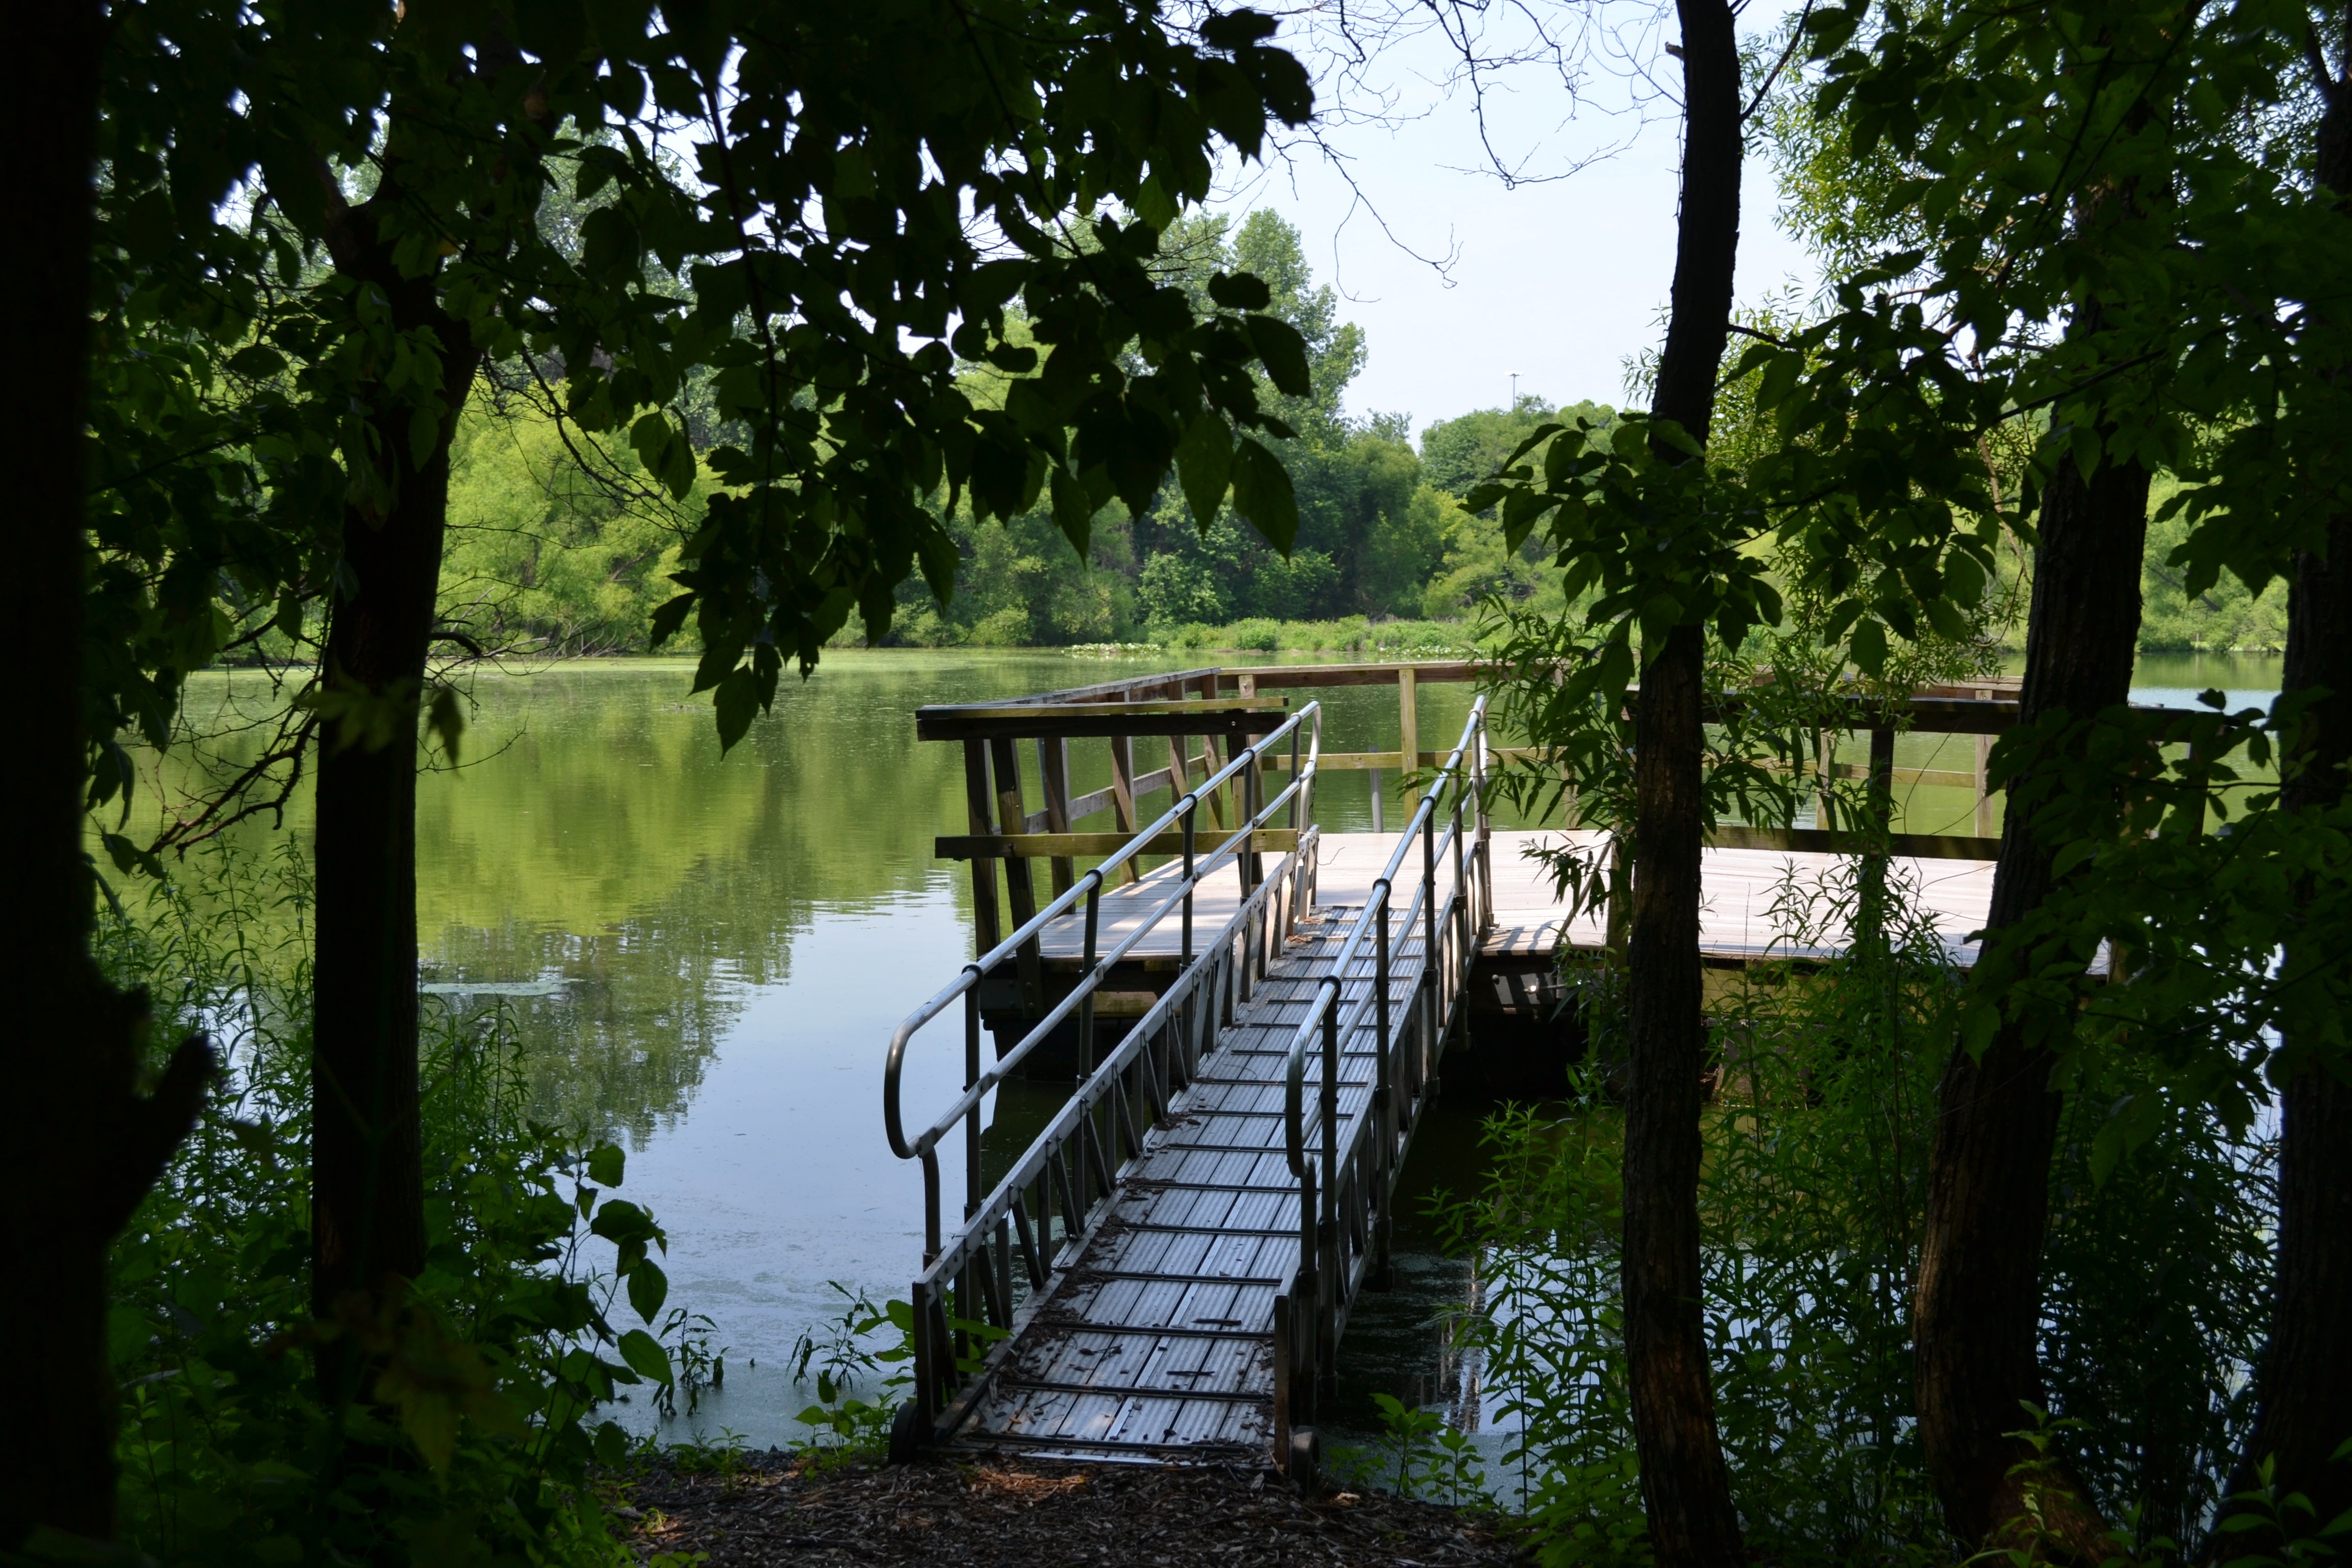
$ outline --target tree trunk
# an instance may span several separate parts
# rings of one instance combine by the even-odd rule
[[[402,1283],[422,1270],[425,1248],[419,1110],[415,813],[420,700],[433,627],[446,523],[450,440],[479,359],[465,329],[440,312],[435,278],[400,279],[383,248],[371,244],[338,258],[346,269],[383,288],[401,329],[431,328],[442,344],[445,415],[437,438],[422,465],[412,463],[406,405],[378,409],[373,418],[394,490],[388,509],[352,509],[344,521],[342,587],[331,608],[324,669],[330,715],[318,767],[313,1100],[313,1300],[320,1318],[373,1318],[396,1301]],[[333,1399],[361,1396],[362,1360],[344,1341],[331,1341],[320,1363],[321,1385]]]
[[[2320,1525],[2352,1508],[2352,1463],[2332,1463],[2334,1450],[2352,1435],[2352,1087],[2314,1059],[2301,1063],[2284,1085],[2277,1265],[2271,1332],[2261,1369],[2259,1415],[2232,1490],[2252,1488],[2255,1462],[2274,1458],[2274,1482],[2283,1494],[2302,1491],[2311,1499]],[[2290,623],[2282,686],[2288,691],[2318,687],[2329,692],[2307,711],[2314,731],[2282,794],[2287,809],[2326,809],[2344,800],[2352,756],[2352,514],[2331,519],[2325,553],[2299,552],[2290,589]],[[2316,174],[2321,186],[2343,197],[2352,189],[2352,69],[2321,121]],[[2346,16],[2341,47],[2352,57],[2352,16]]]
[[[0,1063],[16,1104],[10,1178],[0,1185],[0,1233],[7,1236],[17,1278],[0,1295],[0,1342],[15,1347],[8,1416],[0,1422],[0,1553],[17,1550],[37,1531],[104,1540],[114,1532],[116,1397],[107,1351],[107,1256],[112,1241],[191,1124],[211,1066],[201,1037],[182,1044],[152,1100],[135,1094],[146,1008],[103,983],[88,951],[94,890],[84,850],[85,740],[82,701],[84,447],[92,212],[91,163],[104,24],[95,4],[13,6],[5,33],[33,132],[8,139],[1,180],[11,193],[16,241],[0,251],[0,289],[25,307],[16,313],[0,429],[11,485],[13,582],[20,639],[5,806],[14,845],[0,973],[13,1009]]]
[[[1629,950],[1629,1074],[1623,1158],[1624,1237],[1622,1280],[1632,1408],[1651,1541],[1662,1568],[1717,1568],[1741,1561],[1742,1546],[1716,1423],[1703,1320],[1697,1199],[1704,1034],[1698,939],[1704,626],[1677,626],[1655,647],[1645,646],[1635,737],[1635,869]],[[1738,238],[1742,149],[1738,59],[1731,11],[1718,0],[1680,0],[1686,99],[1684,174],[1670,321],[1653,404],[1654,417],[1676,421],[1703,446],[1711,422],[1717,374],[1728,336]]]
[[[1942,1082],[1914,1315],[1918,1412],[1927,1458],[1950,1530],[1972,1547],[2024,1513],[2023,1479],[2010,1472],[2034,1455],[2029,1445],[2004,1436],[2029,1425],[2021,1403],[2042,1401],[2037,1350],[2040,1268],[2060,1096],[2050,1088],[2051,1057],[2005,1025],[1981,1058],[1957,1050]],[[2043,497],[2021,705],[2024,723],[2063,710],[2082,718],[2126,700],[2140,616],[2139,584],[2149,479],[2144,467],[2101,462],[2086,482],[2068,458]],[[1995,932],[2032,912],[2053,889],[2051,856],[2033,839],[2024,812],[2011,812],[2005,821],[1988,925]],[[2095,1563],[2103,1554],[2099,1522],[2085,1503],[2072,1508],[2044,1497],[2045,1522],[2067,1547]],[[2096,331],[2095,304],[2079,315],[2076,331]],[[2080,1494],[2061,1471],[2051,1478]]]

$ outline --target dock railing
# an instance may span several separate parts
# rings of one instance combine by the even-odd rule
[[[885,1128],[895,1155],[921,1162],[925,1194],[925,1268],[911,1288],[913,1388],[892,1435],[897,1452],[950,1434],[980,1390],[984,1346],[1017,1329],[1016,1267],[1033,1301],[1078,1252],[1116,1196],[1116,1174],[1192,1075],[1314,898],[1313,792],[1319,767],[1322,707],[1312,701],[1248,744],[1005,936],[898,1027],[890,1042],[884,1083]],[[1066,1021],[1076,1018],[1082,1076],[1071,1098],[992,1190],[982,1192],[981,1120],[984,1099]],[[1034,958],[1045,927],[1083,910],[1083,954],[1077,982],[989,1068],[982,1067],[982,982],[994,971]],[[1100,1061],[1096,1061],[1095,994],[1119,963],[1171,918],[1181,921],[1178,977]],[[909,1140],[904,1127],[900,1093],[906,1054],[919,1030],[961,1002],[965,1088],[946,1110]],[[1181,855],[1148,891],[1146,910],[1117,942],[1097,950],[1102,888],[1147,853]],[[1230,868],[1244,896],[1223,927],[1196,942],[1194,893],[1209,877]],[[950,1232],[943,1221],[940,1143],[961,1127],[966,1146],[963,1216]],[[1200,850],[1200,809],[1225,788],[1236,795],[1232,825],[1204,855]],[[1276,756],[1288,764],[1290,783],[1265,798],[1266,763]],[[1276,834],[1289,847],[1269,873],[1260,846]]]
[[[995,945],[1006,901],[1017,924],[1035,909],[1034,860],[1046,860],[1056,892],[1071,885],[1076,856],[1104,853],[1134,830],[1139,800],[1163,788],[1178,795],[1222,763],[1219,736],[1239,736],[1281,705],[1277,691],[1389,686],[1396,689],[1396,748],[1322,753],[1324,771],[1369,773],[1372,827],[1386,831],[1384,777],[1392,770],[1408,780],[1403,806],[1417,803],[1409,777],[1443,762],[1443,754],[1420,749],[1423,687],[1491,680],[1496,668],[1473,658],[1381,663],[1207,667],[1134,677],[993,703],[924,710],[917,718],[919,737],[964,742],[969,832],[938,838],[939,856],[971,862],[981,951]],[[1813,828],[1723,825],[1710,839],[1716,847],[1843,853],[1888,852],[1927,858],[1990,859],[1998,853],[1996,797],[1989,778],[1992,739],[2017,721],[2017,682],[1985,679],[1923,688],[1893,702],[1858,693],[1836,699],[1800,771],[1813,781],[1818,800]],[[1889,800],[1904,785],[1967,790],[1973,796],[1968,834],[1886,834],[1837,819],[1833,780],[1864,781]],[[1974,736],[1972,767],[1895,767],[1895,738],[1900,731]],[[1082,795],[1071,795],[1069,741],[1107,737],[1112,759],[1109,785]],[[1024,797],[1017,744],[1034,738],[1043,800],[1037,811]],[[1543,760],[1536,748],[1489,744],[1492,764]],[[1867,737],[1867,761],[1840,760],[1842,736]],[[1165,743],[1167,765],[1141,772],[1139,749]],[[1080,822],[1111,816],[1112,833],[1077,831]],[[1213,817],[1231,819],[1232,802],[1213,801]]]
[[[1438,1058],[1454,1028],[1481,934],[1491,922],[1490,828],[1484,805],[1490,757],[1484,696],[1475,700],[1459,742],[1431,781],[1297,1029],[1286,1067],[1285,1137],[1288,1167],[1299,1184],[1300,1257],[1297,1272],[1275,1303],[1275,1452],[1285,1466],[1332,1366],[1349,1309],[1364,1283],[1387,1270],[1396,1177],[1435,1084]],[[1342,1045],[1362,1029],[1370,1015],[1376,1049],[1375,1079],[1363,1107],[1343,1122],[1340,1112]],[[1410,935],[1418,925],[1421,942],[1400,967],[1398,928]],[[1309,1056],[1318,1057],[1318,1092],[1310,1110],[1306,1090]],[[1401,878],[1412,890],[1401,913],[1393,906]],[[1400,988],[1412,997],[1401,1016],[1395,1004]]]

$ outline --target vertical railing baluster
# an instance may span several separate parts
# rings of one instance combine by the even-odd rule
[[[1420,992],[1423,1012],[1423,1046],[1425,1062],[1433,1067],[1439,1048],[1435,1037],[1439,1023],[1437,1018],[1436,966],[1439,954],[1435,888],[1435,812],[1432,810],[1423,816],[1423,937]]]
[[[1193,959],[1194,921],[1195,847],[1197,799],[1188,799],[1182,819],[1182,865],[1181,939],[1179,973],[1191,968]]]
[[[964,1216],[968,1221],[977,1210],[983,1195],[982,1184],[981,1107],[976,1100],[966,1117],[966,1168],[967,1186]],[[966,992],[965,1066],[964,1089],[969,1090],[979,1079],[981,1068],[981,1045],[982,1019],[977,984]]]
[[[1096,1064],[1095,1047],[1095,998],[1099,976],[1095,973],[1097,965],[1099,901],[1102,878],[1098,868],[1087,874],[1093,879],[1086,897],[1084,931],[1084,951],[1079,984],[1086,988],[1080,1004],[1078,1025],[1080,1063],[1083,1073],[1091,1074]]]
[[[1013,1293],[1012,1226],[1008,1215],[998,1219],[996,1226],[996,1251],[998,1292],[1004,1316],[999,1327],[1011,1328]]]
[[[929,1284],[918,1279],[910,1289],[910,1326],[914,1354],[914,1395],[920,1428],[927,1436],[934,1428],[940,1404],[938,1394],[940,1380],[938,1349],[933,1341]]]

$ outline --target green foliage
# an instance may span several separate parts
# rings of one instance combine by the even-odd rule
[[[674,1388],[694,1366],[678,1342],[690,1319],[665,1304],[661,1229],[641,1207],[609,1194],[625,1172],[621,1150],[575,1142],[527,1121],[513,1044],[497,1019],[433,1030],[423,1069],[428,1267],[383,1318],[309,1318],[307,953],[299,931],[310,894],[301,864],[289,854],[260,866],[215,851],[102,928],[100,954],[116,980],[147,984],[162,1015],[182,1026],[201,1023],[230,1047],[230,1065],[189,1144],[117,1244],[109,1329],[123,1391],[123,1539],[165,1565],[387,1559],[613,1564],[620,1556],[588,1481],[590,1466],[619,1463],[633,1445],[597,1410],[628,1387]],[[335,1338],[359,1341],[384,1367],[369,1405],[322,1406],[312,1376],[312,1352]]]
[[[608,474],[589,469],[573,454],[589,437],[562,429],[558,421],[523,399],[497,397],[486,389],[460,418],[452,442],[448,533],[441,576],[441,616],[488,647],[572,653],[645,652],[652,612],[675,593],[667,577],[680,567],[682,547],[698,520],[709,482],[699,476],[680,502],[655,494],[634,450],[614,455]]]
[[[502,608],[562,639],[604,639],[644,607],[648,572],[683,586],[650,617],[656,646],[692,621],[724,742],[738,741],[790,658],[807,668],[854,612],[877,641],[888,632],[898,585],[918,572],[944,601],[957,560],[930,498],[983,519],[1024,514],[1045,498],[1074,541],[1113,498],[1145,509],[1185,447],[1231,457],[1213,487],[1194,462],[1193,490],[1213,506],[1224,496],[1286,552],[1297,527],[1289,478],[1261,443],[1292,434],[1265,399],[1313,394],[1309,349],[1262,285],[1237,275],[1200,297],[1160,280],[1160,243],[1225,150],[1257,155],[1269,117],[1298,124],[1311,108],[1307,75],[1247,10],[1178,25],[1148,1],[1107,8],[1009,0],[945,13],[927,0],[809,16],[794,7],[679,19],[566,1],[501,22],[454,14],[151,6],[110,36],[102,105],[93,456],[99,469],[89,659],[97,802],[130,787],[114,736],[127,725],[163,745],[184,675],[227,651],[310,652],[322,605],[362,590],[341,562],[344,528],[379,526],[403,484],[430,484],[484,364],[652,501],[686,508],[675,542],[592,516],[576,562],[537,549],[551,517],[454,561],[458,593],[484,574],[526,601]],[[960,389],[961,365],[983,361],[1014,377],[998,405],[979,407]],[[313,707],[275,766],[286,777],[325,712]],[[592,574],[534,603],[541,574]]]
[[[1356,1457],[1356,1467],[1370,1484],[1384,1484],[1398,1496],[1424,1498],[1457,1508],[1484,1501],[1487,1479],[1473,1439],[1449,1424],[1442,1411],[1412,1407],[1387,1393],[1372,1395],[1383,1426],[1383,1440],[1368,1453]]]
[[[1896,885],[1885,898],[1885,941],[1823,966],[1758,966],[1715,997],[1708,1020],[1720,1085],[1706,1122],[1701,1197],[1706,1319],[1722,1440],[1751,1549],[1781,1563],[1945,1562],[1947,1547],[1916,1437],[1907,1308],[1917,1266],[1937,1083],[1964,997],[1943,942]],[[2107,1094],[2146,1092],[2147,1077],[2123,1075],[2075,1103],[2053,1181],[2053,1313],[2043,1331],[2059,1444],[2112,1517],[2137,1520],[2135,1552],[2200,1531],[2248,1426],[2246,1375],[2266,1317],[2268,1149],[2208,1119],[2103,1167],[2091,1143]],[[1643,1559],[1618,1300],[1619,1118],[1606,1099],[1622,982],[1605,964],[1570,973],[1594,1047],[1571,1086],[1582,1103],[1562,1117],[1513,1108],[1488,1123],[1494,1171],[1483,1194],[1440,1202],[1461,1247],[1481,1248],[1482,1312],[1465,1327],[1486,1351],[1486,1383],[1518,1427],[1496,1489],[1528,1514],[1545,1563]],[[1818,944],[1852,927],[1870,894],[1858,861],[1816,889],[1784,884],[1775,926],[1791,943]]]
[[[887,1453],[892,1421],[912,1379],[912,1308],[899,1300],[877,1307],[864,1292],[827,1281],[843,1305],[835,1317],[818,1330],[804,1330],[788,1354],[795,1386],[814,1385],[816,1400],[794,1417],[814,1434],[809,1456],[821,1466]],[[853,1390],[863,1387],[874,1395],[861,1399]]]

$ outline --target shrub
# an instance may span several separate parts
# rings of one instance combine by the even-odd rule
[[[103,926],[100,956],[118,983],[146,984],[163,1024],[211,1030],[229,1063],[189,1144],[119,1240],[110,1330],[123,1395],[121,1524],[126,1543],[165,1565],[371,1561],[615,1564],[624,1561],[589,1483],[591,1464],[620,1462],[632,1446],[617,1426],[596,1415],[620,1385],[649,1384],[665,1398],[681,1386],[675,1363],[715,1380],[723,1375],[653,1260],[666,1240],[646,1210],[609,1194],[624,1175],[621,1150],[587,1146],[527,1119],[513,1034],[503,1014],[471,1022],[435,1014],[423,1065],[429,1261],[406,1300],[380,1321],[315,1321],[309,1314],[307,878],[291,851],[265,865],[217,851]],[[322,1405],[310,1372],[313,1348],[335,1336],[359,1339],[385,1369],[367,1405]]]

